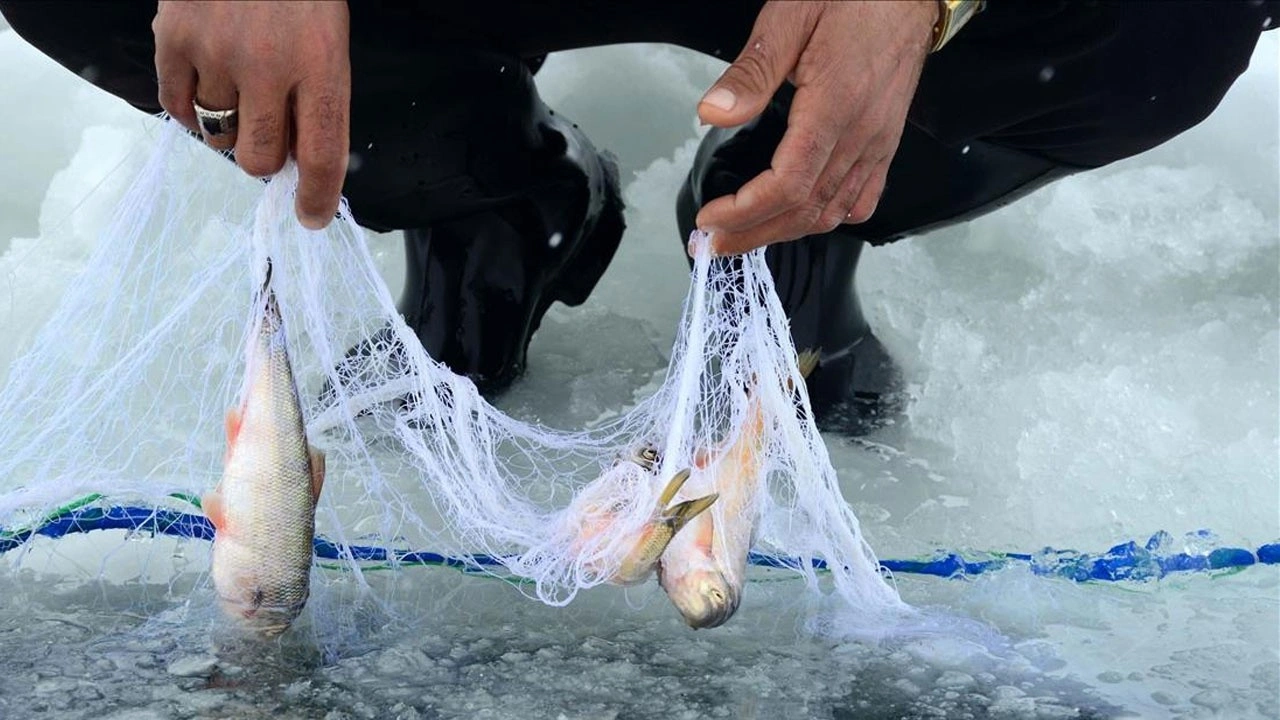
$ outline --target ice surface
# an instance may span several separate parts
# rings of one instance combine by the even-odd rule
[[[1280,670],[1280,571],[1275,567],[1121,587],[1070,584],[1011,570],[963,583],[900,578],[904,598],[953,619],[941,636],[883,648],[817,638],[799,631],[801,592],[792,582],[753,582],[739,616],[725,628],[695,635],[681,626],[653,588],[595,591],[561,612],[526,601],[507,586],[442,571],[411,570],[399,581],[416,593],[399,622],[319,657],[303,632],[254,663],[227,653],[208,677],[169,671],[198,668],[212,649],[209,623],[201,619],[201,549],[101,535],[46,544],[0,575],[0,716],[130,717],[507,717],[1276,717]],[[913,394],[906,419],[864,441],[827,438],[846,493],[880,556],[904,556],[938,547],[1032,551],[1046,544],[1098,552],[1124,539],[1213,528],[1222,544],[1252,546],[1280,538],[1280,397],[1280,174],[1276,33],[1266,34],[1248,71],[1212,117],[1194,131],[1141,157],[1061,182],[982,220],[866,253],[858,279],[872,324],[903,365]],[[539,76],[547,98],[621,159],[628,203],[629,235],[597,294],[581,309],[554,308],[532,346],[529,376],[502,402],[515,415],[572,428],[619,411],[651,390],[663,371],[688,279],[671,205],[697,141],[692,103],[722,65],[669,48],[616,47],[554,56]],[[95,187],[123,185],[152,124],[34,53],[11,32],[0,30],[0,149],[1,345],[4,364],[21,350],[84,261],[102,212]],[[401,257],[392,235],[370,239],[395,292]],[[987,622],[991,635],[974,634],[964,617]],[[209,173],[231,177],[211,155]]]
[[[322,657],[296,633],[265,650],[214,640],[208,622],[193,622],[190,614],[165,609],[191,590],[186,586],[133,586],[126,595],[104,598],[95,587],[47,588],[22,577],[0,579],[0,628],[10,649],[0,679],[0,712],[44,712],[67,718],[85,718],[142,708],[166,718],[199,716],[304,718],[329,717],[620,718],[646,717],[821,718],[986,717],[1019,708],[1032,710],[1030,717],[1118,717],[1121,712],[1080,681],[1055,675],[1031,648],[993,647],[944,637],[891,647],[825,642],[798,631],[793,582],[756,587],[738,621],[715,633],[693,633],[674,622],[656,586],[631,591],[630,603],[616,589],[594,594],[562,611],[517,600],[508,585],[429,570],[410,580],[418,593],[412,607],[423,619],[421,630],[410,635],[384,618],[372,618],[364,643],[335,658]],[[111,601],[133,605],[128,615],[110,610]],[[23,593],[9,593],[20,582]]]

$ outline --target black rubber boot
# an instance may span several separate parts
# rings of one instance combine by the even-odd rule
[[[947,148],[909,123],[889,172],[886,191],[874,216],[867,223],[768,247],[765,253],[780,299],[788,315],[793,340],[798,350],[820,349],[820,362],[807,383],[815,418],[822,429],[853,435],[865,434],[893,418],[902,407],[902,378],[897,366],[865,320],[855,287],[857,264],[865,244],[878,244],[971,218],[1005,205],[1053,180],[1078,170],[988,143],[974,142],[961,148]],[[711,200],[732,193],[768,167],[785,129],[792,90],[785,86],[760,116],[738,129],[712,129],[701,144],[690,173],[677,199],[677,215],[682,241],[687,245],[698,209]]]
[[[523,371],[528,344],[550,304],[557,300],[573,306],[584,302],[613,257],[625,228],[616,163],[596,150],[578,127],[546,106],[537,95],[529,62],[485,50],[417,49],[414,75],[371,79],[354,87],[352,125],[353,151],[361,158],[359,169],[349,174],[345,189],[358,222],[374,229],[406,228],[406,278],[398,308],[432,357],[472,379],[484,393],[501,392]],[[350,350],[341,370],[358,374],[370,343],[381,346],[388,336],[384,333]],[[382,67],[381,49],[353,44],[353,63]]]
[[[549,116],[543,120],[549,133],[562,133],[563,155],[545,169],[547,182],[514,205],[440,222],[428,228],[405,231],[406,277],[398,308],[431,357],[448,365],[455,373],[468,375],[483,393],[501,392],[524,371],[528,344],[550,304],[557,300],[573,307],[584,302],[609,265],[624,229],[616,165],[597,153],[578,129]]]

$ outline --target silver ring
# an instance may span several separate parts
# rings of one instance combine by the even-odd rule
[[[193,100],[192,104],[200,127],[207,136],[214,137],[231,134],[237,130],[237,108],[217,111],[206,109]]]

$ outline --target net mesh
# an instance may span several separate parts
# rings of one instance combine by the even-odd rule
[[[137,174],[57,308],[10,370],[0,403],[0,527],[22,527],[87,494],[104,493],[111,501],[190,510],[180,499],[210,490],[221,475],[224,448],[223,415],[236,399],[245,368],[242,351],[253,323],[251,300],[269,256],[310,441],[327,454],[327,477],[317,510],[316,533],[336,543],[431,550],[448,556],[490,555],[501,565],[475,567],[514,581],[521,592],[546,604],[565,605],[580,591],[610,582],[637,532],[651,522],[668,479],[687,467],[691,476],[674,500],[720,493],[709,510],[716,548],[745,562],[747,548],[792,558],[813,593],[835,595],[869,631],[907,611],[877,567],[807,409],[808,401],[785,319],[761,251],[736,260],[712,258],[700,240],[668,373],[658,390],[626,412],[586,428],[561,429],[513,419],[488,404],[471,382],[432,360],[400,318],[361,230],[346,211],[324,232],[304,231],[292,217],[296,173],[287,168],[266,184],[253,207],[211,197],[190,168],[204,151],[171,124],[156,132],[150,157],[117,170]],[[369,590],[359,558],[346,554],[342,579]],[[820,558],[830,567],[830,584],[821,581],[811,562]],[[331,570],[316,570],[312,585],[323,587]],[[662,561],[687,546],[673,541]]]

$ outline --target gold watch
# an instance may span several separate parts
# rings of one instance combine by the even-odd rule
[[[931,53],[936,52],[946,45],[973,16],[982,11],[986,4],[985,0],[939,0],[940,9],[939,18],[933,29],[933,42],[930,49]]]

